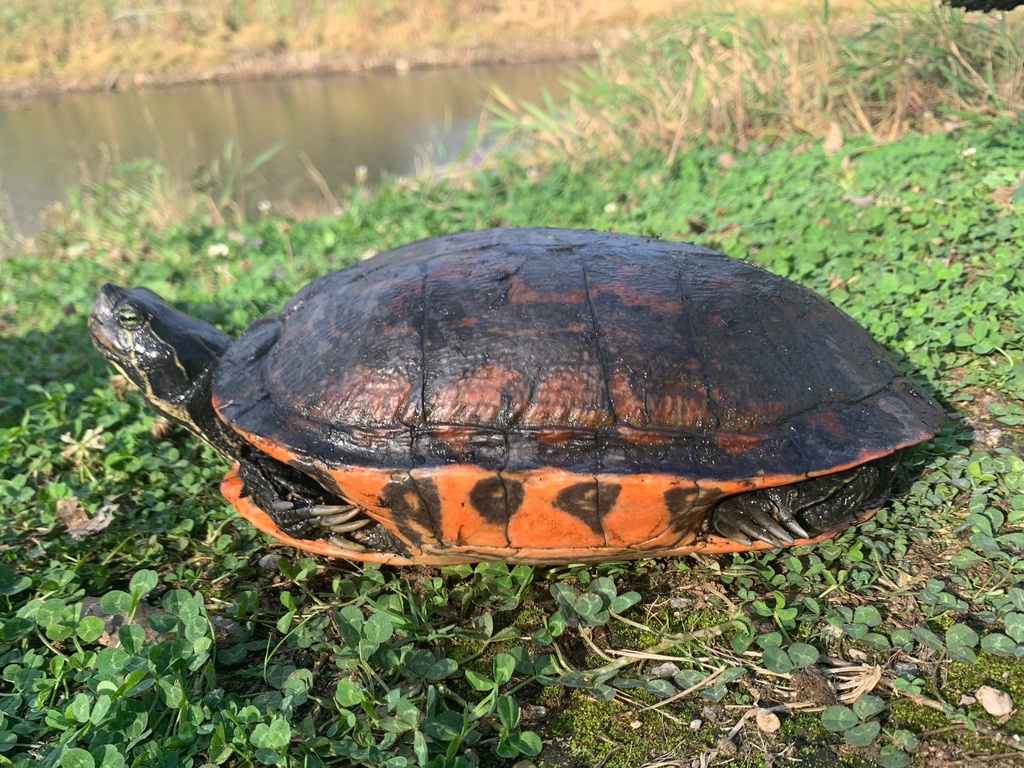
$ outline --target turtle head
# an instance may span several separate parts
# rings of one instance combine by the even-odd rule
[[[231,340],[229,336],[210,324],[174,309],[156,294],[145,288],[124,288],[108,283],[101,288],[89,317],[89,327],[96,349],[130,380],[154,408],[179,422],[223,451],[219,441],[223,426],[213,413],[210,397],[211,374]]]

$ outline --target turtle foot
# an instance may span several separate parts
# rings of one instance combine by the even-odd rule
[[[758,541],[777,547],[794,544],[798,540],[812,539],[854,523],[860,519],[864,511],[874,509],[884,503],[897,464],[895,455],[889,455],[860,466],[778,487],[764,488],[730,497],[721,502],[710,514],[708,528],[729,539],[746,546]]]
[[[310,504],[305,498],[290,500],[277,500],[271,505],[272,509],[268,513],[281,530],[298,538],[324,538],[340,548],[352,551],[367,551],[365,546],[345,536],[376,523],[364,514],[362,509],[354,505],[342,504]]]
[[[744,498],[744,503],[737,502],[730,504],[728,500],[719,505],[714,512],[711,525],[717,533],[741,544],[749,546],[755,541],[761,541],[776,547],[793,544],[796,539],[806,539],[814,537],[804,529],[788,509],[774,504],[770,498],[753,500]]]
[[[366,551],[367,547],[351,536],[371,526],[380,526],[377,522],[366,515],[362,509],[331,494],[307,475],[262,453],[254,451],[240,459],[238,473],[244,484],[242,495],[250,497],[255,504],[267,514],[283,533],[298,539],[323,539],[344,550],[356,552]]]

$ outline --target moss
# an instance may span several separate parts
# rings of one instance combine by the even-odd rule
[[[1011,717],[1001,726],[1009,733],[1017,733],[1024,732],[1024,714],[1020,705],[1024,702],[1024,666],[1018,659],[993,655],[985,652],[978,652],[976,663],[955,662],[950,666],[946,675],[943,693],[947,701],[958,702],[962,695],[973,695],[981,685],[987,685],[1005,692],[1011,696],[1016,707]]]
[[[509,625],[521,630],[532,633],[539,628],[543,627],[548,614],[540,604],[531,600],[526,600],[518,606],[514,613],[512,613]]]
[[[834,768],[836,764],[857,766],[873,764],[859,755],[850,753],[841,756],[842,737],[822,727],[819,713],[803,713],[797,712],[781,718],[781,726],[778,736],[778,742],[793,745],[794,755],[799,761],[800,768]]]
[[[627,647],[635,649],[643,649],[650,648],[662,642],[663,638],[651,631],[638,628],[634,626],[616,622],[608,627],[612,633],[613,644],[617,647]]]
[[[915,704],[907,699],[895,699],[889,703],[889,725],[906,729],[914,733],[942,728],[950,724],[944,714],[935,710]]]
[[[583,766],[603,764],[607,768],[635,768],[665,754],[696,755],[716,744],[715,729],[706,727],[697,732],[680,726],[653,710],[637,712],[615,701],[598,701],[584,691],[573,690],[568,696],[563,710],[553,719],[544,736],[553,738]],[[676,717],[685,721],[688,716],[675,712]]]
[[[695,631],[711,627],[720,625],[730,620],[733,617],[709,607],[687,613],[683,619],[682,626],[686,631]]]

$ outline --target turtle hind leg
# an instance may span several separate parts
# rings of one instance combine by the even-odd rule
[[[791,485],[762,489],[726,498],[711,513],[708,527],[720,535],[744,545],[760,541],[776,546],[793,544],[795,540],[814,538],[828,531],[856,522],[863,511],[879,507],[887,496],[896,465],[895,456],[888,456],[851,469],[808,479]]]
[[[397,540],[359,507],[331,493],[306,474],[255,449],[243,447],[239,460],[238,473],[244,484],[243,494],[249,496],[255,504],[265,512],[283,533],[298,539],[323,539],[343,549],[354,551],[378,550],[393,551]]]

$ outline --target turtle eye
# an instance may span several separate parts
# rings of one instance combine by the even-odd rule
[[[123,304],[115,307],[114,312],[120,324],[125,328],[132,329],[139,327],[143,321],[141,314],[133,307],[127,304]]]

